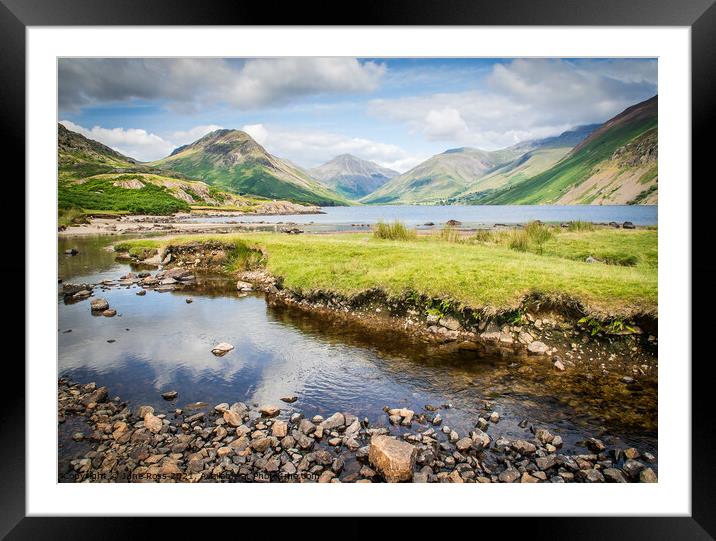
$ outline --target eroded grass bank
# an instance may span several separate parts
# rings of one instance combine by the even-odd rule
[[[279,279],[282,286],[304,296],[320,291],[347,298],[378,290],[393,298],[420,297],[445,300],[452,310],[468,309],[487,315],[504,314],[518,311],[527,299],[539,298],[556,305],[562,304],[575,308],[584,315],[603,320],[648,316],[654,320],[657,316],[657,230],[616,230],[600,228],[595,230],[578,230],[561,232],[545,239],[536,251],[530,248],[523,250],[494,238],[455,242],[451,236],[436,235],[399,241],[379,239],[370,234],[343,234],[290,236],[278,233],[247,233],[198,237],[194,236],[128,241],[116,246],[116,250],[137,253],[137,249],[156,248],[160,254],[172,246],[206,242],[218,242],[227,247],[226,256],[220,263],[224,271],[234,273],[260,267]],[[596,260],[588,264],[587,257]]]

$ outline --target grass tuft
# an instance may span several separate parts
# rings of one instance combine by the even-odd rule
[[[373,227],[373,234],[374,238],[386,240],[397,240],[404,241],[413,240],[416,238],[416,234],[415,230],[409,229],[401,222],[396,220],[392,223],[388,223],[380,221]]]

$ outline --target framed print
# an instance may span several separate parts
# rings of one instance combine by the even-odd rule
[[[321,26],[291,6],[276,19],[257,6],[180,3],[86,5],[82,2],[3,2],[3,108],[8,156],[27,157],[7,192],[25,200],[25,362],[3,414],[3,533],[11,539],[50,534],[58,523],[93,536],[105,529],[124,536],[127,516],[536,516],[573,538],[712,538],[713,424],[708,420],[707,363],[692,361],[693,331],[709,319],[692,317],[692,234],[709,230],[692,207],[692,177],[709,155],[703,134],[712,114],[714,7],[707,1],[683,5],[595,3],[535,5],[479,7],[469,2],[369,5],[352,21],[332,21],[330,6]],[[117,517],[87,530],[79,521],[104,515]],[[8,262],[8,282],[21,273],[18,257]]]

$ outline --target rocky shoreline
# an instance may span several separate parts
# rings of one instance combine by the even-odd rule
[[[117,397],[109,399],[109,390],[93,383],[78,384],[61,377],[58,382],[58,425],[61,438],[90,448],[70,459],[60,460],[59,482],[396,482],[509,483],[572,482],[658,482],[653,467],[657,457],[633,448],[610,448],[593,436],[583,440],[584,454],[562,454],[562,437],[523,420],[534,438],[510,440],[499,435],[500,414],[487,410],[476,419],[475,428],[465,435],[445,425],[439,412],[451,405],[426,405],[420,413],[406,408],[385,408],[385,418],[377,424],[370,424],[367,419],[343,411],[308,419],[299,411],[289,412],[274,404],[225,403],[214,405],[196,403],[177,408],[177,392],[162,393],[168,408],[161,412],[148,405],[129,405]],[[277,397],[277,402],[294,403],[299,397]]]

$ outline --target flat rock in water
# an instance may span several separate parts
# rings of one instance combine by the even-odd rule
[[[175,399],[178,395],[178,391],[167,391],[160,396],[166,400],[171,400]]]
[[[117,314],[116,310],[112,309],[107,309],[102,312],[102,314],[103,316],[108,317],[113,317]]]
[[[91,309],[93,311],[104,311],[109,309],[109,304],[107,300],[102,298],[93,299],[90,303]]]
[[[267,406],[262,406],[259,410],[259,411],[263,416],[268,417],[273,417],[277,416],[280,412],[280,408],[270,405],[265,405]]]
[[[233,345],[223,342],[213,347],[211,351],[214,355],[221,356],[225,355],[225,354],[234,349]]]
[[[293,403],[297,401],[298,397],[293,395],[291,396],[289,396],[281,397],[280,400],[287,403]]]

